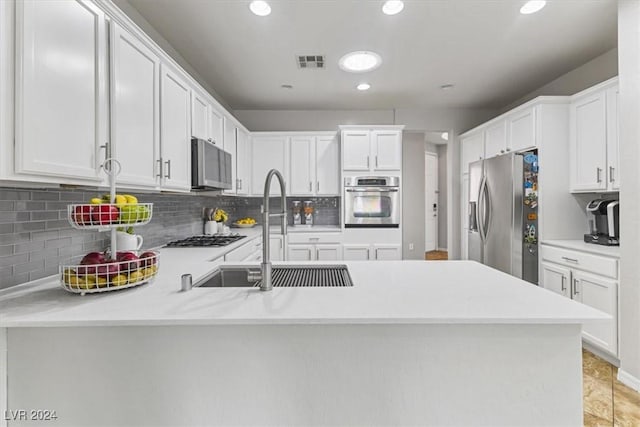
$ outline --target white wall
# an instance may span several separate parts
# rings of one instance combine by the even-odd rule
[[[622,183],[620,194],[622,202],[620,206],[621,230],[621,278],[619,291],[620,303],[620,363],[619,379],[624,380],[624,372],[640,380],[640,265],[637,261],[640,257],[640,180],[640,172],[638,168],[640,159],[640,1],[619,0],[618,4],[619,72],[620,80],[619,111],[620,167]],[[635,388],[640,388],[638,381]]]
[[[403,196],[402,211],[403,259],[424,259],[425,249],[425,168],[425,149],[424,132],[403,132],[403,160],[402,183]],[[414,244],[414,250],[409,250],[409,244]]]
[[[447,165],[447,157],[448,145],[442,144],[437,146],[438,160],[438,191],[439,189],[438,200],[439,213],[438,222],[438,249],[446,249],[448,244],[448,232],[447,228],[448,208],[447,193],[448,195],[447,179],[446,179],[448,170]]]

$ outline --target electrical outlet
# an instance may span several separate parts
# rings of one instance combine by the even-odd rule
[[[414,245],[415,244],[411,243],[409,245],[409,250],[413,251],[414,249]]]

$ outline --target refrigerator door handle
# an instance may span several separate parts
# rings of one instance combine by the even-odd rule
[[[492,211],[492,202],[491,198],[489,194],[488,183],[486,179],[484,181],[484,188],[486,204],[487,208],[485,213],[486,229],[483,223],[484,237],[485,241],[490,231],[490,226],[493,212]]]
[[[477,220],[479,234],[482,242],[484,242],[486,237],[484,227],[485,220],[484,222],[486,212],[484,200],[484,191],[486,180],[486,176],[483,176],[480,183],[479,188],[478,199],[477,217],[476,222]]]
[[[469,202],[468,226],[468,229],[472,231],[476,232],[478,231],[477,210],[477,202]]]

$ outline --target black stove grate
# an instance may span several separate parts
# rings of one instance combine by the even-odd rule
[[[225,246],[246,237],[247,236],[236,234],[232,234],[230,235],[208,235],[194,236],[184,239],[170,242],[164,247],[218,247]]]

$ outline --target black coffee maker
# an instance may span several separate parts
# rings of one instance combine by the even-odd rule
[[[584,242],[610,246],[619,246],[619,200],[609,199],[596,199],[587,204],[586,211],[594,216],[589,222],[591,233],[584,235]]]

